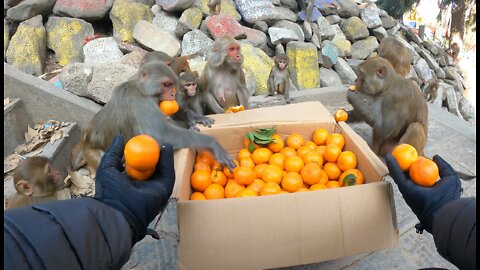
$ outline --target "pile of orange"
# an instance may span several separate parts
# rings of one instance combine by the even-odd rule
[[[357,169],[357,157],[352,151],[344,151],[345,139],[341,133],[331,133],[323,128],[317,128],[309,139],[298,133],[293,133],[284,139],[278,134],[271,135],[275,140],[264,146],[257,144],[251,153],[246,146],[239,151],[237,157],[234,159],[238,166],[232,173],[227,168],[223,168],[214,158],[210,152],[204,151],[198,153],[191,180],[192,189],[191,200],[214,199],[258,196],[308,191],[364,184],[364,177],[361,171]]]
[[[424,157],[419,157],[417,152],[415,148],[411,145],[407,144],[401,144],[396,146],[392,152],[392,155],[396,160],[399,166],[403,171],[408,172],[411,180],[416,184],[425,187],[430,187],[434,185],[439,178],[439,170],[437,165],[434,161]]]
[[[156,140],[150,136],[143,134],[132,137],[125,145],[124,151],[126,170],[127,175],[131,178],[135,180],[143,181],[148,179],[154,173],[156,165],[160,156],[160,149],[158,144]]]

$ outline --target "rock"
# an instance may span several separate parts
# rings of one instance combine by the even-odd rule
[[[411,78],[416,81],[419,80],[421,81],[421,79],[419,78],[417,73],[416,72],[414,67],[413,66],[413,65],[410,66],[409,75],[408,73],[407,78],[411,79],[409,78]]]
[[[364,39],[368,37],[369,36],[369,32],[363,21],[360,18],[356,17],[352,17],[342,22],[340,26],[343,32],[349,41],[354,42],[358,40]]]
[[[268,35],[269,33],[270,40],[273,45],[281,44],[285,44],[291,41],[297,41],[298,37],[296,33],[290,30],[282,28],[270,27],[268,30]]]
[[[321,67],[320,70],[320,76],[321,74],[320,83],[321,87],[341,86],[343,85],[343,84],[340,77],[339,76],[334,70]]]
[[[121,53],[127,54],[131,52],[137,52],[141,54],[141,55],[145,55],[147,52],[147,51],[137,46],[124,42],[119,42],[118,45],[119,49],[123,52]]]
[[[45,61],[46,59],[46,44],[47,34],[42,22],[42,16],[39,15],[20,23],[15,33],[11,38],[9,45],[6,51],[6,62],[11,65],[27,74],[38,76],[42,75]]]
[[[335,37],[341,37],[346,39],[346,36],[345,35],[338,24],[333,24],[335,25],[331,25],[332,28],[335,34]]]
[[[322,17],[317,20],[317,23],[318,25],[322,40],[331,40],[333,39],[335,35],[335,31],[334,30],[329,23],[324,17]]]
[[[434,55],[437,55],[438,53],[438,49],[434,44],[433,42],[429,40],[425,40],[423,43],[423,46],[428,50]]]
[[[199,75],[199,77],[201,77],[203,73],[205,67],[207,63],[208,62],[202,59],[204,58],[195,58],[195,59],[188,60],[191,71],[195,72],[196,71]]]
[[[343,57],[350,57],[351,55],[351,46],[352,48],[350,41],[342,37],[335,36],[332,42],[337,48],[338,54],[338,56]]]
[[[406,32],[406,34],[407,40],[411,41],[415,43],[420,46],[423,44],[423,40],[414,32],[412,28],[408,28]]]
[[[242,39],[247,37],[242,27],[233,17],[226,15],[216,15],[209,17],[205,20],[207,29],[210,34],[215,40],[223,36],[228,35],[233,37],[237,39]]]
[[[393,17],[389,16],[385,16],[380,18],[382,22],[382,27],[384,27],[386,29],[390,29],[396,26],[397,24],[396,20]]]
[[[268,24],[266,22],[262,21],[255,21],[253,25],[253,28],[257,30],[261,31],[265,33],[267,33],[268,29]]]
[[[63,17],[70,17],[83,19],[87,21],[93,21],[102,19],[112,7],[114,0],[57,0],[53,8],[53,13],[58,16]]]
[[[312,22],[316,22],[320,17],[321,19],[322,15],[320,11],[316,8],[314,7],[312,10],[312,12],[310,20]],[[297,14],[300,21],[305,21],[306,17],[306,12],[302,10],[298,13]]]
[[[435,74],[436,75],[438,79],[445,79],[445,75],[446,77],[444,70],[440,68],[434,70]]]
[[[334,14],[335,15],[330,15],[325,17],[325,18],[329,23],[331,25],[335,24],[339,24],[341,22],[341,18],[338,15]]]
[[[310,23],[306,22],[303,22],[301,25],[301,27],[305,37],[305,41],[311,41],[313,33],[313,31]]]
[[[14,21],[19,22],[25,21],[38,15],[46,16],[50,14],[55,4],[56,0],[24,0],[19,3],[13,7],[9,8],[7,11],[7,19]]]
[[[109,16],[112,22],[113,26],[113,34],[116,39],[120,41],[124,41],[130,43],[134,42],[133,34],[133,30],[137,22],[141,20],[151,22],[153,18],[153,14],[149,7],[143,4],[135,2],[131,2],[128,0],[116,0],[111,8]]]
[[[327,68],[328,69],[332,68],[335,63],[336,65],[338,58],[338,51],[336,45],[331,42],[327,40],[327,41],[324,42],[321,50],[323,67]]]
[[[256,21],[276,21],[284,19],[294,22],[298,19],[296,15],[293,11],[282,7],[276,7],[268,0],[236,0],[237,8],[240,13],[245,21],[249,23],[253,23]]]
[[[429,102],[441,108],[443,103],[446,98],[445,89],[445,84],[440,82],[437,91],[437,97],[433,100]],[[421,91],[424,93],[424,90]]]
[[[139,20],[136,24],[133,31],[133,36],[136,41],[143,46],[156,51],[162,51],[166,53],[171,56],[177,56],[180,52],[180,41],[175,37],[166,32],[159,28],[155,25],[149,22],[143,20]]]
[[[129,66],[135,69],[139,69],[140,65],[141,65],[143,60],[144,54],[141,53],[137,51],[133,51],[133,52],[127,54],[122,57],[119,62],[122,64]]]
[[[222,0],[221,3],[221,10],[220,15],[228,15],[234,18],[235,18],[235,20],[239,21],[243,18],[237,10],[236,4],[232,1],[234,0]]]
[[[399,23],[397,24],[393,27],[387,30],[388,35],[394,35],[400,30],[401,26]]]
[[[458,107],[458,103],[457,96],[456,96],[454,88],[450,85],[446,84],[443,86],[445,87],[445,91],[446,97],[447,107],[448,111],[455,115],[462,117]]]
[[[163,9],[170,12],[179,11],[183,11],[187,9],[192,6],[195,2],[195,0],[156,0],[157,5],[159,5]]]
[[[341,80],[342,83],[345,84],[349,85],[354,84],[356,79],[357,79],[357,76],[353,70],[347,62],[347,61],[342,58],[338,58],[338,59],[337,63],[333,66],[333,68],[339,76]]]
[[[359,72],[358,67],[364,60],[352,59],[346,59],[347,62],[349,66],[350,66],[357,76],[359,76]]]
[[[255,47],[262,49],[266,47],[268,39],[266,34],[261,31],[254,29],[248,27],[242,26],[243,30],[246,34],[247,38],[247,41]]]
[[[256,82],[255,95],[265,94],[268,92],[267,83],[270,71],[272,66],[274,65],[273,60],[260,49],[253,46],[249,43],[241,40],[241,51],[244,58],[243,67],[245,70],[251,72]]]
[[[194,29],[198,29],[202,21],[203,17],[202,12],[199,8],[195,7],[191,7],[183,11],[182,15],[181,16],[175,29],[175,35],[180,38],[188,32]]]
[[[460,98],[460,99],[458,108],[461,115],[466,121],[475,123],[476,121],[476,111],[470,101],[463,97]]]
[[[272,27],[277,28],[282,28],[287,29],[292,31],[296,34],[298,38],[297,40],[299,41],[303,41],[305,40],[305,36],[303,32],[301,27],[297,24],[293,22],[286,20],[281,20],[272,25]]]
[[[277,46],[276,44],[275,51],[275,55],[277,55],[281,53],[285,53],[285,49],[282,44],[278,44]]]
[[[372,34],[377,38],[378,42],[380,42],[388,35],[386,29],[381,26],[378,27],[373,29],[371,29]]]
[[[453,68],[448,66],[444,68],[445,75],[445,79],[454,80],[455,80],[455,72]]]
[[[440,66],[438,64],[432,56],[428,50],[422,48],[419,53],[421,57],[425,60],[430,68],[436,72],[437,70],[441,70]],[[443,78],[445,78],[445,74],[443,73]],[[443,72],[443,70],[441,71]]]
[[[73,62],[83,62],[84,58],[83,51],[83,47],[85,43],[85,38],[94,34],[94,30],[92,25],[84,20],[65,17],[50,16],[46,24],[45,25],[47,33],[47,47],[55,52],[56,59],[62,67]]]
[[[4,57],[5,59],[5,54],[9,43],[10,37],[10,33],[9,26],[6,20],[4,18]]]
[[[85,59],[84,63],[98,64],[107,63],[118,62],[123,56],[123,54],[119,48],[117,43],[114,38],[110,37],[105,38],[101,38],[95,39],[89,42],[83,46],[83,51]]]
[[[170,34],[174,36],[175,35],[175,31],[179,22],[179,19],[175,16],[168,13],[164,11],[159,11],[155,16],[152,21],[152,23],[161,29]]]
[[[352,58],[362,60],[366,59],[366,58],[376,50],[378,49],[379,45],[378,41],[377,41],[376,37],[371,36],[366,39],[362,40],[360,40],[352,44],[351,53]]]
[[[214,42],[213,40],[209,38],[209,37],[199,30],[196,30],[196,29],[189,32],[184,35],[182,40],[181,47],[182,54],[186,55],[195,53],[199,51],[203,52],[207,52],[210,46],[212,46]]]
[[[407,49],[410,55],[411,62],[412,64],[416,54],[414,47],[407,42],[403,37],[401,34],[402,33],[398,33],[392,36],[394,37],[394,38],[404,45]],[[388,31],[387,32],[388,34]]]
[[[281,4],[286,7],[292,10],[296,10],[299,9],[298,5],[297,0],[280,0]]]
[[[380,26],[382,26],[382,20],[380,19],[378,9],[371,6],[367,6],[367,7],[361,10],[360,13],[360,17],[364,23],[365,23],[367,28],[371,29],[372,28],[376,28]]]
[[[447,67],[447,56],[442,50],[438,50],[438,53],[434,58],[441,67]]]
[[[315,6],[317,7],[323,16],[334,15],[338,14],[337,13],[338,8],[340,7],[337,1],[333,0],[316,0],[318,1],[314,1]]]
[[[433,78],[432,71],[429,67],[427,62],[422,58],[418,59],[414,64],[414,67],[420,79],[424,82],[426,82],[432,79]]]
[[[303,89],[307,89],[316,88],[320,87],[320,73],[318,63],[318,58],[317,49],[314,44],[301,42],[292,41],[287,44],[286,52],[290,60],[290,77],[295,85],[299,90]]]
[[[340,7],[337,9],[337,13],[340,17],[344,18],[357,17],[360,15],[360,10],[358,6],[354,1],[348,0],[337,0],[338,3]]]

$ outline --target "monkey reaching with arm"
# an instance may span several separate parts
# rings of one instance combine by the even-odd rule
[[[274,57],[274,65],[271,70],[267,84],[268,84],[269,96],[273,96],[279,93],[285,96],[286,103],[290,103],[289,90],[289,84],[290,74],[288,68],[289,63],[289,59],[287,55],[282,52]]]

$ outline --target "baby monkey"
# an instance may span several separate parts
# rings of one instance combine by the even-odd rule
[[[269,90],[268,96],[275,96],[276,94],[280,94],[284,95],[287,103],[290,103],[289,90],[290,74],[288,68],[289,63],[289,59],[287,55],[282,53],[276,55],[273,59],[275,63],[270,73],[268,81],[268,92]]]

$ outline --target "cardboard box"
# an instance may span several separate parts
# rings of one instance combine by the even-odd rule
[[[231,155],[236,155],[243,146],[243,138],[246,133],[256,128],[273,127],[284,138],[295,131],[310,139],[313,131],[321,126],[331,131],[340,132],[345,136],[346,142],[344,150],[354,151],[358,158],[358,167],[364,174],[366,180],[364,185],[290,194],[203,201],[188,201],[191,193],[190,180],[196,153],[194,149],[182,149],[176,156],[177,177],[175,194],[178,198],[177,210],[180,239],[178,248],[179,264],[180,269],[260,269],[307,264],[394,247],[398,241],[398,232],[391,184],[382,179],[388,172],[385,166],[369,148],[366,142],[344,123],[336,125],[332,116],[320,102],[309,102],[281,106],[253,109],[233,114],[214,115],[216,122],[212,128],[202,128],[201,132],[216,137]]]

